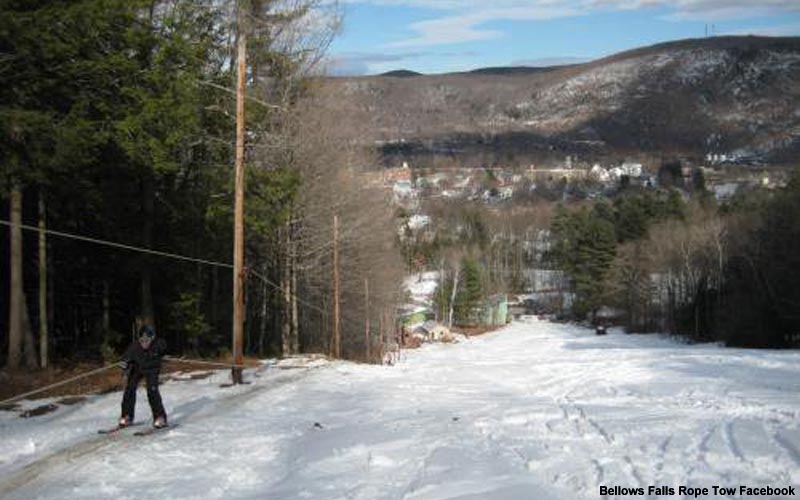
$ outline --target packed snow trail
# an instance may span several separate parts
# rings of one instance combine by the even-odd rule
[[[154,498],[297,499],[533,499],[600,498],[599,486],[796,486],[800,483],[800,353],[683,345],[655,336],[627,336],[614,331],[600,338],[587,329],[530,320],[454,345],[431,345],[408,353],[395,368],[330,362],[315,369],[269,370],[248,374],[254,384],[219,390],[224,371],[208,379],[163,384],[162,391],[170,418],[181,426],[160,435],[138,438],[125,431],[111,438],[94,434],[117,416],[120,394],[97,397],[82,406],[28,421],[0,411],[0,497],[10,499],[150,499]],[[150,418],[141,389],[137,418]]]

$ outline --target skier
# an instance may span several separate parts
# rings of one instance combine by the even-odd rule
[[[156,337],[155,329],[151,326],[145,325],[140,328],[138,341],[133,341],[123,355],[120,365],[127,375],[126,386],[122,402],[122,415],[117,426],[121,428],[126,427],[132,424],[134,420],[137,387],[142,378],[146,379],[147,394],[153,417],[153,427],[159,429],[167,426],[167,418],[158,387],[161,358],[165,355],[166,345],[164,340]]]

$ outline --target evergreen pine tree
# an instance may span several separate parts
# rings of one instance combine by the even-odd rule
[[[475,317],[475,309],[480,306],[483,299],[482,273],[480,264],[474,259],[465,258],[462,262],[461,272],[461,276],[456,296],[454,312],[456,322],[460,324],[473,324],[478,318]]]

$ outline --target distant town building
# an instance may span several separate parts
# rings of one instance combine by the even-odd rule
[[[403,166],[398,168],[393,168],[385,169],[383,173],[384,183],[392,183],[400,181],[411,181],[412,175],[412,169],[408,166],[407,162],[403,162]]]
[[[726,183],[722,183],[711,186],[711,190],[714,196],[717,201],[725,201],[730,199],[735,195],[739,188],[739,184],[734,182],[730,182]]]
[[[598,164],[596,164],[590,169],[589,176],[592,178],[600,182],[604,183],[610,181],[611,179],[609,172],[604,168]]]
[[[426,227],[430,224],[431,220],[429,216],[420,214],[413,214],[409,219],[407,223],[408,227],[413,231],[417,231]]]
[[[620,169],[621,169],[624,175],[631,177],[641,177],[643,170],[643,166],[639,163],[626,162],[621,165]]]
[[[512,186],[503,186],[505,187],[500,187],[498,190],[498,195],[497,197],[502,200],[504,200],[511,199],[513,195],[514,191],[514,187]]]
[[[412,198],[416,197],[417,192],[414,188],[410,179],[408,180],[401,180],[394,183],[393,188],[393,192],[395,201],[399,201],[403,199]]]

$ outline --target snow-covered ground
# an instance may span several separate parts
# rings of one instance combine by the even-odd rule
[[[43,417],[24,419],[0,411],[0,499],[265,499],[549,499],[600,498],[599,486],[783,486],[800,485],[800,352],[731,350],[709,345],[689,346],[653,336],[628,336],[615,332],[600,338],[588,330],[529,319],[494,333],[453,345],[431,345],[407,354],[396,367],[365,366],[341,362],[290,370],[271,369],[247,373],[252,385],[221,389],[217,385],[228,377],[223,371],[208,379],[165,383],[161,389],[175,429],[141,439],[128,430],[112,437],[96,435],[96,429],[111,425],[118,413],[119,393],[94,397],[87,402]],[[138,419],[150,418],[144,394],[140,391]]]
[[[424,272],[422,273],[417,273],[407,277],[404,281],[404,287],[410,295],[413,302],[419,304],[431,305],[434,294],[439,284],[439,272]]]

